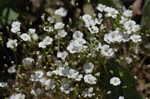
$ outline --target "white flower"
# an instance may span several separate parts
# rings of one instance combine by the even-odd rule
[[[10,66],[12,67],[8,68],[7,72],[8,70],[8,73],[15,73],[16,72],[16,68],[15,70],[16,66]]]
[[[123,24],[126,31],[127,29],[127,32],[125,33],[130,34],[133,32],[137,32],[140,28],[140,26],[136,24],[136,22],[132,20],[129,20],[127,21]]]
[[[39,45],[40,48],[46,48],[46,46],[45,42],[40,42]]]
[[[22,64],[26,66],[32,66],[33,65],[34,59],[32,58],[28,57],[26,58],[25,58],[22,60]]]
[[[98,24],[101,23],[101,19],[96,19],[98,20],[91,18],[93,17],[87,14],[86,14],[82,16],[82,18],[85,23],[85,25],[92,34],[100,32],[99,31],[99,29],[96,25],[98,22]],[[99,22],[99,20],[100,20],[100,21]]]
[[[20,32],[20,28],[21,24],[19,21],[14,21],[11,25],[11,32],[15,33]]]
[[[41,18],[44,22],[46,14],[44,12],[41,16]]]
[[[67,34],[68,33],[64,30],[59,30],[56,36],[56,37],[60,38],[64,38]]]
[[[64,59],[68,56],[68,52],[64,51],[62,52],[57,52],[57,57],[63,59],[61,60],[66,60]]]
[[[61,16],[61,17],[65,17],[67,14],[67,10],[66,9],[61,7],[62,8],[57,9],[55,12],[55,14]]]
[[[82,74],[78,74],[75,79],[77,81],[82,81],[80,80],[84,77],[83,76]]]
[[[83,33],[80,31],[75,31],[73,34],[73,38],[76,39],[83,38]]]
[[[97,77],[92,76],[94,75],[88,74],[84,76],[84,79],[85,83],[92,84],[90,85],[96,84],[97,79],[95,78]]]
[[[104,41],[106,41],[108,43],[121,42],[123,39],[123,37],[121,33],[119,32],[121,31],[116,30],[109,33],[110,34],[105,34],[104,37]]]
[[[127,17],[132,17],[133,13],[132,15],[132,10],[125,10],[123,13],[124,16]]]
[[[124,25],[124,23],[128,21],[128,18],[121,16],[120,24]]]
[[[38,81],[40,81],[43,86],[44,84],[44,86],[46,90],[53,89],[56,87],[55,82],[56,81],[52,79],[42,78]]]
[[[35,74],[32,74],[30,80],[33,81],[40,81],[40,79],[44,76],[44,72],[40,70],[38,70],[33,73]]]
[[[43,91],[39,88],[35,89],[36,90],[32,89],[30,93],[35,96],[37,96],[41,94],[42,92]]]
[[[40,48],[46,48],[48,46],[46,45],[51,45],[53,41],[53,39],[51,37],[47,36],[46,36],[43,41],[40,42],[39,45]]]
[[[132,61],[133,61],[131,57],[126,57],[125,59],[128,64],[132,63]]]
[[[7,82],[0,82],[0,87],[3,87],[1,88],[6,87],[8,86]]]
[[[60,67],[56,70],[52,71],[52,75],[53,74],[61,76],[66,76],[66,73],[68,76],[68,70],[70,69],[65,69],[64,67]]]
[[[45,26],[44,25],[43,30],[47,32],[52,32],[54,30],[52,26]]]
[[[98,17],[100,18],[95,18],[94,22],[95,20],[95,24],[96,24],[100,25],[102,22],[102,18],[101,20],[102,15],[101,14],[97,14],[100,15]]]
[[[99,32],[99,28],[96,26],[92,26],[88,28],[89,30],[92,34],[97,33]]]
[[[34,34],[31,35],[32,39],[34,40],[38,40],[39,39],[38,35],[34,33]]]
[[[94,68],[94,64],[90,62],[91,63],[85,63],[83,66],[83,70],[84,68],[85,73],[92,73],[92,72]]]
[[[86,27],[95,26],[96,24],[94,20],[91,18],[93,17],[88,14],[86,14],[82,16],[82,18],[85,23]]]
[[[80,74],[79,73],[79,72],[73,69],[69,69],[68,72],[68,73],[67,77],[73,79],[77,81],[80,81],[83,76]]]
[[[125,99],[124,96],[119,96],[118,99]]]
[[[46,36],[43,41],[43,43],[44,41],[46,45],[48,45],[52,44],[53,39],[51,37],[47,36]]]
[[[31,28],[27,30],[29,31],[28,32],[32,39],[34,40],[38,40],[39,37],[38,36],[36,33],[36,29],[32,28]]]
[[[64,28],[65,24],[64,26],[64,23],[60,22],[58,22],[54,25],[54,29],[60,29]]]
[[[106,7],[105,5],[99,4],[98,4],[96,8],[98,11],[103,12]]]
[[[25,95],[21,93],[17,93],[19,94],[14,94],[9,97],[9,99],[25,99]]]
[[[103,45],[101,48],[101,53],[103,56],[110,57],[114,56],[114,50],[112,48],[111,49],[109,45]]]
[[[98,51],[102,48],[102,45],[99,41],[95,50]]]
[[[28,31],[29,34],[34,34],[36,31],[37,30],[33,28],[29,28]]]
[[[46,83],[45,81],[46,89],[53,89],[57,86],[55,84],[55,80],[51,79],[49,79]]]
[[[77,39],[75,40],[70,42],[69,46],[67,48],[68,51],[73,54],[73,53],[77,53],[82,51],[86,49],[88,47],[82,44],[85,44],[87,42],[83,39]]]
[[[65,92],[63,93],[68,94],[72,91],[73,91],[73,88],[71,88],[70,84],[66,84],[68,83],[64,84],[60,87],[61,92]]]
[[[93,87],[89,87],[91,88],[84,89],[86,90],[82,92],[82,96],[85,97],[91,97],[95,95],[96,94],[92,92],[94,91]]]
[[[24,33],[20,35],[20,38],[24,41],[31,41],[31,39],[30,35],[26,34],[28,33]]]
[[[110,80],[110,84],[114,86],[117,86],[121,84],[121,82],[120,78],[116,77],[112,77]]]
[[[139,35],[133,34],[135,35],[131,35],[130,38],[134,43],[136,43],[142,41],[141,36]]]
[[[11,48],[12,49],[16,47],[17,47],[18,43],[17,45],[17,40],[15,39],[13,40],[8,40],[7,44],[7,48]]]
[[[49,23],[54,23],[54,18],[53,18],[49,16],[47,19],[47,21],[51,22]]]
[[[106,13],[107,11],[106,16],[109,17],[116,18],[119,13],[116,9],[110,7],[106,7],[104,10]]]
[[[112,92],[110,90],[105,93],[110,94],[112,93]]]

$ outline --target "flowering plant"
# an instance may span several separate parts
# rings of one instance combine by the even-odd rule
[[[21,25],[23,24],[18,21],[13,22],[10,28],[9,38],[6,43],[6,47],[11,50],[12,50],[16,60],[11,60],[13,65],[7,69],[10,74],[15,74],[15,80],[8,82],[1,82],[0,86],[5,87],[11,90],[9,99],[31,99],[35,97],[39,97],[39,99],[44,99],[43,97],[53,98],[54,97],[61,96],[66,99],[68,98],[72,99],[83,98],[102,99],[105,97],[112,99],[131,99],[137,95],[135,88],[135,84],[134,79],[130,72],[127,68],[138,61],[136,56],[139,52],[138,49],[142,41],[140,26],[134,22],[136,21],[131,20],[132,15],[132,11],[128,10],[124,10],[124,12],[120,12],[114,8],[109,7],[101,4],[98,4],[93,15],[85,13],[76,20],[70,20],[67,24],[62,21],[58,21],[55,16],[59,16],[63,18],[67,15],[67,9],[61,7],[54,12],[55,17],[44,14],[41,17],[42,23],[37,27],[29,27],[26,31],[22,31]],[[132,96],[128,95],[129,92],[133,93]],[[14,81],[15,83],[11,84],[9,83]]]

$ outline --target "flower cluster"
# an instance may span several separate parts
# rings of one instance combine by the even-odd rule
[[[116,59],[115,61],[122,63],[126,60],[128,64],[132,63],[132,58],[127,55],[123,55],[121,54],[125,44],[130,44],[128,45],[136,44],[138,45],[142,40],[140,33],[140,26],[131,19],[132,13],[130,10],[126,10],[122,13],[115,9],[101,4],[98,4],[96,8],[95,14],[91,15],[86,13],[77,20],[80,21],[79,26],[72,27],[70,24],[66,24],[52,16],[47,17],[43,15],[41,16],[42,22],[37,29],[35,28],[30,28],[25,32],[21,32],[21,23],[18,21],[13,22],[11,28],[11,32],[16,34],[16,36],[9,38],[6,44],[7,48],[11,49],[15,49],[19,46],[21,46],[21,52],[26,54],[21,57],[23,57],[22,62],[17,62],[13,64],[14,65],[7,69],[10,74],[15,73],[17,79],[26,80],[26,82],[17,83],[12,87],[17,87],[14,89],[16,92],[10,96],[10,99],[25,99],[25,97],[29,97],[29,93],[30,94],[35,97],[37,97],[42,94],[47,95],[49,91],[51,95],[54,94],[60,93],[67,97],[72,94],[75,94],[76,98],[78,97],[91,98],[96,97],[96,99],[100,99],[98,93],[101,93],[101,89],[99,86],[104,83],[102,77],[112,71],[107,71],[107,67],[106,63],[108,63],[110,59]],[[112,77],[107,83],[112,87],[117,87],[123,85],[123,81],[121,79],[121,75],[117,77],[112,73]],[[54,11],[54,14],[62,18],[66,17],[68,12],[65,8],[60,7]],[[30,86],[30,87],[25,90],[30,90],[30,92],[23,91],[22,86]],[[0,86],[3,87],[8,86],[7,84],[0,83]],[[119,95],[119,99],[124,99],[124,96]],[[134,52],[135,48],[130,49]],[[15,54],[18,51],[13,50]],[[125,60],[122,61],[121,58]]]

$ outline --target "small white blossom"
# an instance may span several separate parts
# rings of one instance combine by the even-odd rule
[[[84,45],[86,42],[84,39],[77,39],[75,40],[70,42],[69,46],[67,48],[68,51],[73,54],[73,53],[77,53],[82,51],[86,49],[88,47]]]
[[[60,87],[61,92],[65,92],[63,93],[68,94],[72,91],[73,91],[73,88],[71,88],[70,84],[66,84],[68,83],[64,84]]]
[[[99,25],[99,20],[97,19],[98,20],[91,18],[93,17],[87,14],[86,14],[82,16],[82,19],[85,23],[85,25],[92,34],[100,32],[99,31],[99,28],[95,25],[98,23]],[[101,22],[101,19],[100,20]]]
[[[74,79],[78,81],[80,81],[82,77],[83,76],[79,74],[79,72],[73,69],[69,69],[67,77],[70,78]]]
[[[112,48],[111,49],[109,45],[103,45],[101,48],[101,53],[103,56],[110,57],[114,56],[114,50]]]
[[[36,31],[37,30],[33,28],[29,28],[28,31],[29,34],[34,34]]]
[[[125,99],[124,96],[119,96],[118,99]]]
[[[110,7],[106,7],[104,10],[106,13],[107,11],[106,16],[109,17],[116,18],[119,13],[116,9]]]
[[[96,8],[98,11],[103,12],[106,7],[105,5],[99,4],[98,4]]]
[[[95,18],[95,20],[94,20],[96,24],[100,25],[102,22],[102,17],[101,19],[102,16],[99,12],[98,17],[100,18]]]
[[[34,59],[32,58],[28,57],[26,58],[25,58],[22,60],[22,64],[26,66],[32,66],[33,65]]]
[[[94,64],[90,62],[91,63],[85,63],[83,67],[83,68],[86,74],[87,73],[92,73],[92,72],[94,68]]]
[[[83,33],[80,31],[75,31],[73,34],[73,38],[76,39],[83,38]]]
[[[21,24],[19,21],[14,21],[11,25],[11,32],[16,33],[20,32],[20,28]]]
[[[97,77],[92,76],[94,75],[88,74],[84,76],[84,79],[85,83],[92,84],[90,85],[96,84],[97,79],[95,78]]]
[[[48,45],[52,44],[53,39],[51,37],[47,36],[46,36],[43,41],[43,43],[44,41],[46,45]]]
[[[39,42],[39,47],[42,48],[46,48],[47,47],[45,43],[46,42]]]
[[[7,82],[0,82],[0,87],[3,87],[1,88],[6,87],[8,86]]]
[[[68,52],[64,51],[62,52],[57,52],[57,57],[63,59],[61,60],[66,60],[64,59],[68,56]]]
[[[25,95],[21,93],[17,93],[19,94],[14,94],[9,97],[9,99],[25,99]]]
[[[132,61],[133,61],[131,57],[126,57],[125,59],[128,64],[132,63]]]
[[[38,35],[34,33],[34,34],[31,35],[31,38],[34,40],[38,40],[39,39]]]
[[[52,44],[53,40],[51,37],[47,36],[46,36],[43,41],[40,42],[39,45],[40,48],[46,48],[47,46]]]
[[[59,30],[56,36],[56,37],[60,38],[64,38],[67,34],[68,33],[64,30]]]
[[[141,42],[142,40],[140,35],[139,35],[133,34],[135,35],[131,35],[130,38],[134,43]]]
[[[127,17],[132,17],[133,14],[131,13],[133,13],[132,10],[125,10],[123,13],[124,16]]]
[[[110,90],[105,93],[110,94],[111,94],[111,91]]]
[[[92,27],[88,28],[91,33],[94,34],[99,32],[99,28],[96,26],[90,26]]]
[[[123,35],[119,32],[121,31],[116,30],[114,31],[113,31],[109,33],[104,35],[104,41],[108,42],[106,43],[110,43],[121,42],[123,39]]]
[[[124,25],[124,23],[128,21],[128,18],[121,16],[120,24]]]
[[[56,87],[55,82],[56,81],[52,79],[42,78],[38,81],[40,81],[43,86],[44,86],[46,90],[53,89]]]
[[[16,68],[15,70],[16,66],[10,66],[12,67],[8,68],[7,72],[8,70],[8,73],[15,73],[16,72]]]
[[[116,77],[112,77],[110,80],[110,84],[114,86],[117,86],[121,84],[121,82],[120,78]]]
[[[44,26],[43,29],[44,31],[49,32],[53,32],[54,30],[52,26]]]
[[[82,92],[82,96],[85,97],[91,97],[95,95],[96,94],[92,92],[94,91],[93,87],[89,87],[91,88],[85,89],[86,90]]]
[[[125,29],[127,32],[125,33],[130,34],[133,32],[135,32],[139,31],[140,27],[140,26],[136,24],[136,22],[132,20],[127,20],[129,21],[126,21],[123,25]]]
[[[24,33],[20,35],[20,38],[24,41],[31,41],[31,39],[30,35],[26,34],[28,33]]]
[[[92,17],[93,16],[88,15],[90,14],[86,14],[82,16],[82,18],[85,23],[86,27],[95,26],[96,24]]]
[[[12,48],[10,49],[16,48],[18,44],[17,45],[17,40],[15,39],[13,40],[8,40],[7,44],[7,48]]]
[[[46,14],[44,12],[41,16],[41,18],[44,22]]]
[[[35,89],[37,90],[32,89],[30,93],[35,96],[40,95],[42,91],[41,90],[40,88]]]
[[[63,24],[65,23],[59,22],[58,22],[54,25],[54,29],[63,29],[65,25]]]
[[[54,23],[54,18],[53,18],[49,16],[47,19],[48,22],[53,23]]]
[[[40,70],[38,70],[33,73],[35,74],[32,74],[30,80],[33,81],[40,81],[43,76],[44,76],[44,72]]]
[[[61,17],[65,17],[67,14],[67,10],[66,9],[61,7],[61,8],[55,10],[55,14],[61,16]]]

